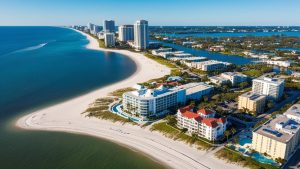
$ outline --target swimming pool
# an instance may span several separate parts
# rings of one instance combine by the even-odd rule
[[[239,143],[242,147],[243,146],[246,144],[251,144],[252,143],[252,139],[248,138],[240,138]]]

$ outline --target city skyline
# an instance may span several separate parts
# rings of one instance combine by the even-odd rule
[[[116,21],[116,25],[121,25],[135,22],[137,20],[143,19],[151,21],[151,26],[164,26],[168,25],[173,26],[229,26],[233,25],[242,26],[253,26],[257,25],[270,26],[299,26],[300,22],[298,18],[300,18],[300,13],[296,11],[300,3],[296,0],[287,1],[275,0],[262,2],[258,0],[241,2],[236,0],[218,1],[202,1],[188,0],[184,1],[180,0],[170,1],[172,0],[166,0],[162,2],[156,0],[149,2],[141,2],[136,0],[126,1],[117,0],[110,2],[105,2],[101,0],[93,0],[88,3],[77,0],[71,1],[63,1],[53,0],[49,2],[34,0],[23,1],[17,0],[11,0],[9,1],[1,2],[0,11],[0,15],[5,17],[0,17],[0,25],[22,25],[26,26],[33,25],[38,25],[42,26],[47,25],[51,26],[80,24],[85,25],[88,21],[100,25],[102,25],[104,19],[111,19]]]

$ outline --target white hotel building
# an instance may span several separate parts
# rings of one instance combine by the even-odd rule
[[[142,89],[135,91],[123,93],[123,109],[129,112],[145,119],[152,116],[159,116],[164,114],[171,108],[183,104],[189,99],[200,99],[204,95],[208,94],[213,90],[212,86],[202,83],[192,83],[180,86],[169,89],[164,87],[163,85],[158,88],[154,89]]]
[[[136,21],[136,23],[134,25],[134,45],[136,49],[140,50],[147,49],[149,45],[149,40],[148,25],[148,21],[144,20],[138,20],[140,21]]]
[[[270,99],[278,100],[282,97],[285,83],[284,79],[273,78],[263,77],[259,77],[261,78],[254,79],[253,82],[252,88],[252,92],[261,95],[265,95]]]
[[[199,110],[196,112],[193,111],[193,107],[189,106],[188,106],[178,110],[177,115],[177,126],[182,129],[182,128],[186,128],[188,133],[191,134],[196,134],[200,137],[202,137],[212,141],[217,140],[223,136],[227,126],[227,120],[224,118],[214,118],[215,114],[215,112],[211,110],[203,109]]]
[[[122,25],[118,27],[118,35],[119,33],[118,39],[123,42],[125,42],[134,40],[134,26],[132,25]]]
[[[113,33],[104,33],[104,38],[105,46],[108,47],[114,47],[115,45],[115,34]]]
[[[191,67],[202,70],[203,71],[210,71],[221,70],[225,69],[229,64],[230,66],[230,63],[217,61],[215,60],[207,60],[209,61],[197,62],[191,62],[190,67]]]

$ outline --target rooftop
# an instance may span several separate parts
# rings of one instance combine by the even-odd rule
[[[192,119],[192,118],[199,122],[199,123],[203,123],[210,127],[214,128],[218,126],[218,123],[220,123],[224,124],[226,121],[226,119],[224,118],[204,118],[199,115],[199,111],[201,113],[205,112],[206,113],[213,113],[213,111],[206,109],[202,109],[195,112],[192,111],[193,107],[192,106],[188,106],[180,109],[179,110],[182,115],[183,116],[187,118]]]
[[[245,93],[239,96],[249,98],[251,100],[255,101],[260,100],[265,98],[267,96],[256,94],[257,93],[255,93],[249,92]]]
[[[220,75],[236,76],[241,76],[246,77],[248,76],[241,73],[237,72],[225,72]]]
[[[198,82],[200,83],[189,83],[184,85],[178,86],[172,89],[178,90],[182,89],[186,89],[186,95],[189,95],[194,93],[197,92],[213,88],[213,86],[202,82]]]
[[[299,123],[298,123],[295,121],[290,119],[283,115],[277,115],[276,118],[273,119],[267,122],[253,132],[255,132],[265,136],[283,143],[285,143],[289,142],[289,141],[299,129]]]
[[[284,114],[285,115],[292,115],[297,117],[300,118],[300,104],[295,104],[289,108]]]
[[[276,78],[263,77],[259,77],[259,78],[253,80],[253,81],[257,81],[271,84],[275,84],[280,85],[280,84],[284,83],[285,80],[284,79]]]

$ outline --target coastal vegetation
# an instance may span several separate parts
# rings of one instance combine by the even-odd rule
[[[146,57],[155,61],[172,69],[176,69],[177,67],[168,60],[164,58],[155,56],[148,52],[147,52],[143,54],[145,55],[143,56],[147,56]]]
[[[230,149],[226,147],[220,150],[215,154],[218,158],[226,160],[229,162],[236,163],[243,166],[243,167],[247,167],[251,169],[279,169],[279,167],[268,164],[261,163],[250,157],[243,156],[243,155],[236,151]]]
[[[118,89],[108,94],[111,96],[112,96],[116,97],[121,98],[123,94],[127,92],[134,91],[135,89],[131,87],[126,88]]]
[[[87,108],[82,114],[85,114],[87,118],[88,117],[93,117],[105,120],[109,120],[113,122],[120,122],[124,124],[127,123],[136,124],[129,120],[117,115],[110,112],[109,109],[109,105],[113,103],[114,99],[110,97],[103,97],[105,98],[100,98],[98,99]]]
[[[187,143],[193,145],[195,145],[199,148],[197,149],[206,150],[211,149],[212,147],[210,144],[199,139],[198,136],[194,135],[191,136],[186,134],[184,130],[181,130],[167,123],[169,122],[166,121],[162,121],[164,122],[159,122],[152,125],[150,130],[153,131],[157,131],[161,133],[167,137],[172,139],[175,140],[183,141]],[[174,122],[173,124],[175,124]]]
[[[239,67],[239,68],[242,72],[243,74],[253,77],[257,77],[261,76],[266,73],[269,73],[273,71],[273,68],[271,66],[267,66],[264,64],[247,64],[242,66]]]

